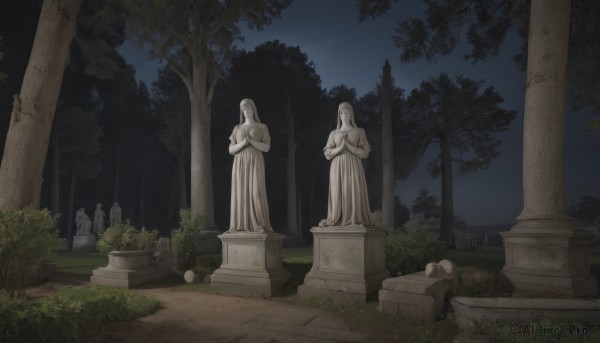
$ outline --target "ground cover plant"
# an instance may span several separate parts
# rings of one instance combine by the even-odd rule
[[[128,320],[153,313],[160,307],[158,302],[130,290],[109,287],[93,286],[88,287],[80,286],[60,289],[56,293],[40,298],[10,298],[6,292],[0,292],[0,343],[17,342],[76,342],[82,330],[93,328],[103,322]]]
[[[284,266],[292,274],[292,278],[285,287],[283,295],[271,298],[275,301],[284,302],[299,306],[310,306],[334,312],[348,323],[352,328],[365,333],[380,342],[451,342],[460,330],[452,318],[452,314],[448,312],[447,319],[431,323],[416,322],[376,311],[377,301],[372,299],[364,305],[339,305],[330,301],[315,299],[305,299],[297,297],[297,287],[303,283],[304,277],[312,266],[313,256],[313,246],[302,247],[282,248],[282,255]],[[470,251],[448,250],[444,257],[456,263],[460,272],[481,272],[487,276],[491,276],[486,282],[461,289],[460,295],[477,296],[491,296],[496,292],[492,287],[496,282],[497,274],[504,264],[504,252],[502,248],[489,248],[484,250]],[[95,267],[106,263],[99,258],[99,254],[89,253],[85,254],[61,253],[55,255],[58,273],[66,273],[73,270],[87,271],[87,278]],[[185,284],[179,276],[150,286],[176,287],[182,291],[214,293],[209,283]],[[474,334],[485,333],[495,342],[512,342],[514,337],[506,338],[507,325],[484,323],[480,327],[473,330]],[[221,262],[221,254],[210,254],[196,257],[196,264],[210,270],[218,268]],[[600,279],[600,247],[594,246],[590,255],[592,274]],[[559,342],[569,342],[568,338],[560,338]],[[527,337],[515,339],[527,342]],[[89,264],[86,268],[83,264]]]
[[[29,208],[20,210],[0,211],[0,288],[6,289],[10,297],[19,295],[28,278],[42,262],[46,261],[59,242],[57,235],[54,229],[55,220],[48,210],[36,210]]]

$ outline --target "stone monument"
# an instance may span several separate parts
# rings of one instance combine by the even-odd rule
[[[106,226],[105,225],[105,213],[102,209],[102,205],[101,203],[97,203],[95,212],[94,213],[93,228],[93,232],[96,234],[100,234],[104,232]]]
[[[120,207],[118,202],[114,202],[110,209],[109,215],[110,221],[110,225],[108,226],[112,226],[121,222],[122,211]]]
[[[250,99],[243,99],[240,104],[240,124],[235,127],[230,137],[229,151],[234,157],[232,172],[230,225],[228,231],[218,236],[222,243],[222,264],[211,277],[211,287],[219,292],[236,295],[264,296],[269,297],[281,292],[284,284],[290,277],[290,273],[283,268],[281,256],[281,247],[284,236],[273,231],[270,223],[265,181],[265,171],[263,153],[270,149],[270,138],[267,126],[260,122],[254,102]]]
[[[366,302],[368,296],[381,288],[383,280],[391,276],[385,268],[385,252],[384,243],[385,229],[373,226],[364,172],[361,160],[368,157],[370,147],[363,129],[357,127],[351,105],[345,101],[338,106],[337,129],[331,132],[324,150],[325,157],[331,161],[329,188],[328,213],[327,218],[322,220],[318,226],[311,229],[313,234],[314,260],[311,271],[306,275],[304,282],[298,289],[298,294],[303,297],[325,297],[337,302]]]
[[[75,235],[73,238],[73,251],[83,251],[95,250],[96,246],[96,240],[95,236],[91,233],[92,226],[92,222],[85,212],[85,208],[81,208],[76,212],[75,221],[77,230]]]

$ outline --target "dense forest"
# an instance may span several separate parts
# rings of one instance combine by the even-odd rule
[[[228,137],[240,118],[239,102],[244,98],[254,98],[261,121],[267,124],[271,133],[271,150],[265,155],[267,190],[272,224],[276,231],[286,234],[298,231],[310,240],[309,229],[327,215],[328,164],[322,152],[329,131],[335,128],[337,105],[344,100],[353,104],[358,126],[365,128],[371,147],[371,156],[364,162],[372,210],[380,210],[382,206],[382,135],[383,81],[372,86],[372,91],[359,97],[352,85],[339,85],[325,90],[309,56],[299,46],[289,46],[276,40],[265,42],[251,51],[237,49],[234,42],[240,37],[238,23],[244,21],[259,28],[267,26],[291,1],[262,1],[254,0],[233,9],[221,8],[220,2],[193,2],[196,7],[187,9],[176,5],[154,22],[145,21],[151,14],[162,13],[161,2],[125,1],[121,4],[99,1],[82,2],[76,24],[77,31],[70,45],[55,110],[44,166],[39,207],[47,207],[60,216],[59,226],[63,237],[71,237],[75,210],[82,207],[90,214],[99,202],[107,212],[113,202],[118,201],[125,217],[136,226],[157,229],[164,235],[178,225],[178,209],[190,207],[198,213],[208,212],[209,220],[223,231],[228,226],[232,156],[227,153]],[[497,155],[502,142],[496,135],[507,129],[515,116],[515,111],[503,108],[503,98],[488,81],[469,79],[459,75],[442,74],[424,81],[415,90],[404,90],[391,83],[388,100],[391,114],[394,178],[406,178],[431,144],[439,147],[439,157],[429,163],[432,176],[442,175],[442,221],[452,221],[452,168],[463,174],[487,167]],[[2,2],[0,11],[0,151],[5,151],[11,116],[27,70],[37,28],[46,4],[42,1]],[[135,70],[117,50],[126,39],[149,44],[155,56],[169,62],[151,85],[136,81]],[[394,226],[398,227],[408,220],[410,205],[395,200]],[[385,8],[361,7],[363,18],[376,17]],[[198,25],[175,32],[182,15]],[[471,58],[483,58],[476,50]]]

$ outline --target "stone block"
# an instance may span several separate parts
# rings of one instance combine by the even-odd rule
[[[417,273],[383,280],[383,289],[379,291],[379,303],[378,310],[384,312],[392,314],[399,314],[406,318],[425,321],[436,321],[443,308],[445,296],[449,288],[449,283],[447,279],[442,277],[427,277],[424,272]]]
[[[73,237],[73,245],[72,250],[75,251],[95,251],[96,249],[96,239],[94,235],[76,235],[74,236]]]
[[[91,284],[112,286],[122,288],[132,288],[155,281],[165,278],[172,274],[171,268],[167,266],[160,266],[156,267],[149,267],[137,270],[116,269],[111,267],[106,267],[98,268],[94,270],[90,280]]]
[[[281,248],[284,236],[274,232],[265,233],[249,232],[241,232],[227,233],[217,236],[221,239],[223,256],[221,266],[210,277],[211,287],[218,292],[232,295],[269,297],[281,293],[284,285],[291,277],[290,273],[282,267]]]
[[[313,246],[313,265],[311,271],[306,275],[303,285],[299,286],[298,293],[300,297],[311,297],[326,298],[336,302],[354,302],[365,303],[368,296],[381,288],[382,281],[389,277],[389,272],[385,269],[384,228],[359,226],[329,227],[315,227],[311,229],[314,237]]]

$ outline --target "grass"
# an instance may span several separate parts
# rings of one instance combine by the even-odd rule
[[[298,306],[310,306],[334,312],[342,318],[354,329],[364,332],[377,341],[388,342],[398,341],[407,342],[451,342],[453,337],[460,331],[453,320],[444,320],[433,323],[416,322],[376,311],[377,300],[371,300],[365,305],[341,305],[325,300],[301,298],[297,296],[297,287],[303,283],[304,277],[311,269],[313,260],[313,248],[309,247],[282,248],[283,267],[292,274],[291,280],[286,284],[282,295],[271,300],[283,302]],[[54,258],[58,274],[63,277],[68,277],[80,280],[88,280],[93,269],[106,265],[107,259],[105,255],[94,253],[57,253]],[[502,247],[473,251],[449,250],[445,258],[452,261],[462,270],[478,268],[487,270],[495,274],[501,270],[504,264],[504,251]],[[196,284],[184,284],[181,274],[147,286],[148,287],[176,287],[184,291],[210,293],[214,293],[209,284],[202,283]],[[600,246],[595,245],[590,252],[591,273],[600,280]],[[197,263],[216,269],[220,264],[221,254],[212,254],[199,257]],[[475,295],[479,292],[475,290],[471,290]]]
[[[81,281],[88,281],[94,269],[108,265],[108,258],[106,254],[94,252],[56,252],[52,258],[52,261],[57,265],[57,277],[61,279],[67,279]]]

